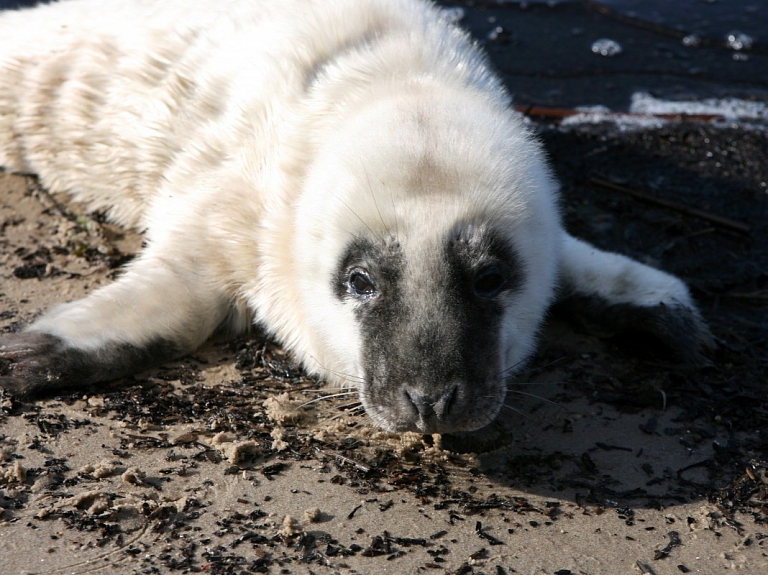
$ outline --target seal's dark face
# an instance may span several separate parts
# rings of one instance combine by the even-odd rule
[[[360,391],[361,401],[374,422],[390,431],[447,432],[476,429],[492,421],[499,412],[506,393],[501,355],[503,338],[501,331],[507,300],[522,283],[522,271],[512,247],[505,239],[484,226],[458,225],[446,236],[429,245],[403,247],[395,236],[380,238],[359,237],[350,242],[338,264],[335,285],[336,296],[346,305],[352,306],[362,339],[362,364],[365,382]]]

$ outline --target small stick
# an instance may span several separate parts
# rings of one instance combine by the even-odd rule
[[[363,506],[364,505],[360,504],[353,508],[353,510],[347,515],[347,519],[352,519],[358,510],[362,508]]]
[[[317,446],[313,447],[316,453],[329,457],[335,458],[338,462],[352,466],[364,473],[369,473],[372,468],[352,459],[340,453],[321,449]]]
[[[637,560],[635,564],[637,568],[641,571],[642,575],[656,575],[656,573],[648,564],[644,563],[639,560]]]
[[[702,219],[730,230],[740,233],[749,235],[751,231],[751,226],[745,223],[690,207],[676,202],[651,196],[637,190],[602,179],[593,177],[589,182],[597,186],[621,192],[642,201],[658,205],[684,214]]]

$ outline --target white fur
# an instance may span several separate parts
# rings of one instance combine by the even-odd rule
[[[561,263],[561,280],[578,294],[596,296],[615,304],[629,304],[648,307],[661,303],[681,305],[694,309],[694,305],[687,288],[679,279],[666,273],[642,264],[623,255],[604,252],[580,240],[568,235],[564,235]]]
[[[420,0],[70,0],[48,6],[0,14],[0,164],[10,170],[36,173],[51,191],[66,191],[124,225],[146,230],[148,247],[119,280],[82,301],[61,305],[31,327],[63,338],[72,346],[92,351],[112,341],[142,345],[160,336],[190,351],[227,319],[239,330],[252,321],[263,324],[312,371],[338,384],[361,376],[359,333],[351,307],[332,294],[333,270],[347,241],[357,234],[396,233],[408,258],[417,261],[459,221],[489,221],[508,236],[523,264],[525,282],[507,301],[501,350],[507,368],[523,361],[531,352],[560,270],[575,289],[648,306],[668,298],[689,304],[686,288],[678,280],[616,255],[601,253],[564,233],[556,209],[556,188],[539,149],[510,109],[507,94],[464,33],[442,21],[439,10]],[[638,287],[629,291],[616,286],[629,277]]]

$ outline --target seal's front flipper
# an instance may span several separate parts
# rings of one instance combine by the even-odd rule
[[[43,392],[113,380],[138,371],[179,355],[179,351],[175,344],[161,339],[139,346],[123,342],[109,342],[94,350],[80,349],[61,338],[45,332],[29,330],[12,336],[0,336],[0,386],[18,396],[33,395]]]
[[[0,337],[0,386],[19,395],[35,394],[73,386],[88,385],[125,376],[193,351],[224,321],[227,309],[222,299],[207,288],[207,282],[185,270],[186,266],[153,256],[151,250],[133,264],[119,280],[95,292],[84,299],[59,306],[43,316],[25,331]]]
[[[557,309],[574,319],[591,332],[607,336],[630,333],[649,334],[667,349],[672,356],[688,364],[699,365],[708,363],[702,352],[715,346],[714,340],[693,301],[685,284],[676,277],[621,255],[602,251],[564,232],[560,266],[561,286]]]

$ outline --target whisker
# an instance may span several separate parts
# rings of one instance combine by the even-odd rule
[[[530,368],[525,370],[524,373],[534,373],[545,369],[550,367],[555,364],[567,359],[567,356],[562,356],[555,359],[543,365],[535,367]]]
[[[307,354],[320,368],[326,371],[342,378],[348,382],[357,383],[361,384],[365,383],[365,377],[361,376],[350,374],[328,368],[322,364],[319,360],[310,354]]]
[[[399,238],[400,234],[399,229],[399,221],[397,211],[397,207],[393,193],[390,187],[390,199],[392,206],[392,214],[394,219],[395,229],[395,238]]]
[[[378,204],[373,186],[370,180],[370,175],[366,168],[362,157],[358,157],[358,160],[365,174],[368,187],[371,197],[385,230],[389,229],[388,228]],[[399,237],[399,222],[397,216],[397,204],[395,201],[391,188],[389,188],[391,206],[392,208],[391,213],[394,219],[395,237]]]
[[[358,215],[344,200],[339,198],[339,201],[364,225],[372,235],[378,239],[384,245],[384,238],[374,232],[374,231],[363,218]]]
[[[321,401],[325,400],[329,400],[335,398],[358,394],[356,390],[351,390],[333,394],[320,396],[306,402],[299,407],[304,407],[311,404]]]
[[[511,406],[504,403],[501,407],[523,417],[529,421],[533,421],[533,417],[530,415],[517,408]]]
[[[357,234],[354,232],[338,224],[338,229],[340,230],[349,236],[353,238],[355,238]],[[326,220],[318,216],[317,216],[313,218],[313,219],[318,222],[324,223],[327,221]]]
[[[503,377],[510,372],[516,369],[520,366],[525,363],[526,359],[523,359],[501,371],[497,373],[497,377]]]
[[[528,368],[522,371],[521,374],[532,374],[543,370],[563,360],[567,359],[567,356],[561,356],[541,366],[536,367]],[[502,371],[497,374],[497,376],[502,377],[508,374],[512,371],[516,369],[527,360],[524,359],[516,363]]]
[[[567,383],[563,381],[543,382],[536,382],[528,381],[520,382],[514,381],[516,382],[509,382],[507,387],[518,386],[544,386],[559,385]]]
[[[559,403],[554,401],[531,393],[523,392],[518,390],[510,389],[508,393],[513,393],[515,394],[529,397],[546,402],[561,409],[565,409],[565,406]]]
[[[356,399],[355,401],[351,401],[347,403],[337,406],[336,407],[337,409],[341,409],[341,410],[349,408],[353,408],[356,409],[362,407],[362,403],[358,400]]]
[[[361,409],[361,405],[356,407],[351,407],[347,409],[341,410],[327,409],[320,412],[319,415],[326,417],[329,421],[333,421],[338,419],[346,415],[357,416]],[[329,414],[334,413],[334,416]]]
[[[361,158],[358,158],[366,178],[367,183],[370,194],[380,220],[385,231],[387,229],[387,225],[384,219],[381,211],[376,200],[376,195],[374,191],[371,183],[369,174]]]
[[[356,411],[357,412],[362,412],[362,414],[367,416],[370,421],[368,422],[373,423],[370,417],[364,410],[362,404],[343,411],[329,418],[330,421],[335,421],[346,415],[357,415]]]

